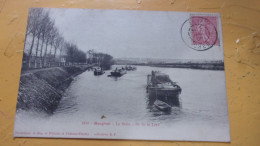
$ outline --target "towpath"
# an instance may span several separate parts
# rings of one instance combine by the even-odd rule
[[[21,76],[27,75],[33,73],[40,71],[46,71],[57,68],[57,69],[61,67],[50,67],[48,68],[44,68],[34,69],[23,71],[21,72]],[[94,65],[76,65],[76,67],[84,66],[88,67],[92,67]],[[70,67],[74,67],[72,66],[67,66]]]

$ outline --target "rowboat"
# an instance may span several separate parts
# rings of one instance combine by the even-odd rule
[[[167,112],[171,111],[171,106],[168,104],[162,101],[158,100],[157,99],[154,103],[154,106],[158,109],[162,111]]]

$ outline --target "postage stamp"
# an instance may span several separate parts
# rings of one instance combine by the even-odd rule
[[[203,51],[207,50],[211,48],[215,45],[219,45],[218,32],[217,25],[218,27],[217,20],[217,16],[212,15],[210,16],[191,15],[189,19],[184,22],[182,26],[181,31],[182,38],[185,44],[189,47],[195,50],[199,51]]]

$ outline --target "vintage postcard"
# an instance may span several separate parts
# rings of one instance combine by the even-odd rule
[[[31,8],[29,12],[21,75],[20,79],[14,130],[14,137],[76,138],[97,139],[113,139],[187,141],[209,141],[230,142],[230,137],[225,78],[221,21],[220,15],[216,13],[201,13],[158,11],[120,10],[72,9],[40,8]]]

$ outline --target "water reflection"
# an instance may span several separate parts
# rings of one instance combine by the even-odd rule
[[[142,66],[138,66],[136,71],[127,71],[127,74],[120,77],[107,77],[110,75],[110,71],[106,71],[103,75],[98,76],[94,76],[93,71],[88,71],[77,76],[66,92],[56,112],[53,116],[56,117],[63,117],[66,119],[68,113],[76,119],[80,119],[84,118],[90,120],[99,119],[104,114],[107,118],[105,119],[116,120],[129,120],[138,121],[149,120],[167,123],[170,123],[178,121],[187,121],[196,119],[199,120],[211,117],[218,118],[223,113],[224,107],[220,108],[222,100],[217,95],[221,92],[219,87],[222,87],[220,80],[215,80],[213,85],[210,74],[214,74],[215,77],[222,78],[222,72],[184,69],[164,68],[159,68]],[[157,97],[155,91],[147,92],[147,77],[151,72],[153,70],[158,70],[168,75],[173,82],[178,82],[178,84],[182,89],[182,94],[173,94],[169,92],[163,92],[157,91]],[[167,112],[162,111],[155,107],[154,102],[158,99],[172,106],[171,110]],[[207,92],[197,92],[203,89],[205,90],[209,88],[214,89]],[[194,78],[187,78],[193,73]],[[199,82],[203,79],[204,82]],[[194,85],[190,86],[192,82]]]
[[[106,77],[111,73],[108,71],[100,76],[94,76],[93,71],[87,71],[75,77],[69,88],[66,91],[57,110],[52,116],[39,114],[34,112],[20,112],[16,114],[16,128],[23,130],[40,131],[50,130],[55,131],[89,131],[90,129],[96,131],[101,128],[93,126],[80,126],[81,121],[117,121],[121,122],[125,121],[133,123],[137,122],[150,123],[160,123],[160,131],[154,132],[161,133],[166,131],[175,133],[170,133],[171,136],[175,134],[179,137],[179,133],[185,134],[185,130],[191,132],[195,135],[199,132],[217,132],[224,131],[228,133],[228,117],[225,91],[224,72],[220,71],[194,70],[190,69],[168,68],[159,68],[143,66],[138,66],[136,71],[130,71],[126,74],[117,78]],[[177,97],[169,100],[168,95],[160,96],[156,98],[155,94],[147,92],[147,76],[153,70],[158,70],[168,75],[173,82],[177,82],[182,89],[182,93]],[[154,106],[156,99],[162,100],[171,106],[171,111],[167,112],[163,112]],[[123,133],[141,129],[129,127],[130,129],[123,130]],[[115,130],[115,127],[106,127],[111,129]]]
[[[108,78],[109,76],[112,80],[113,78],[113,81],[119,81],[120,77],[110,76],[108,74]]]

